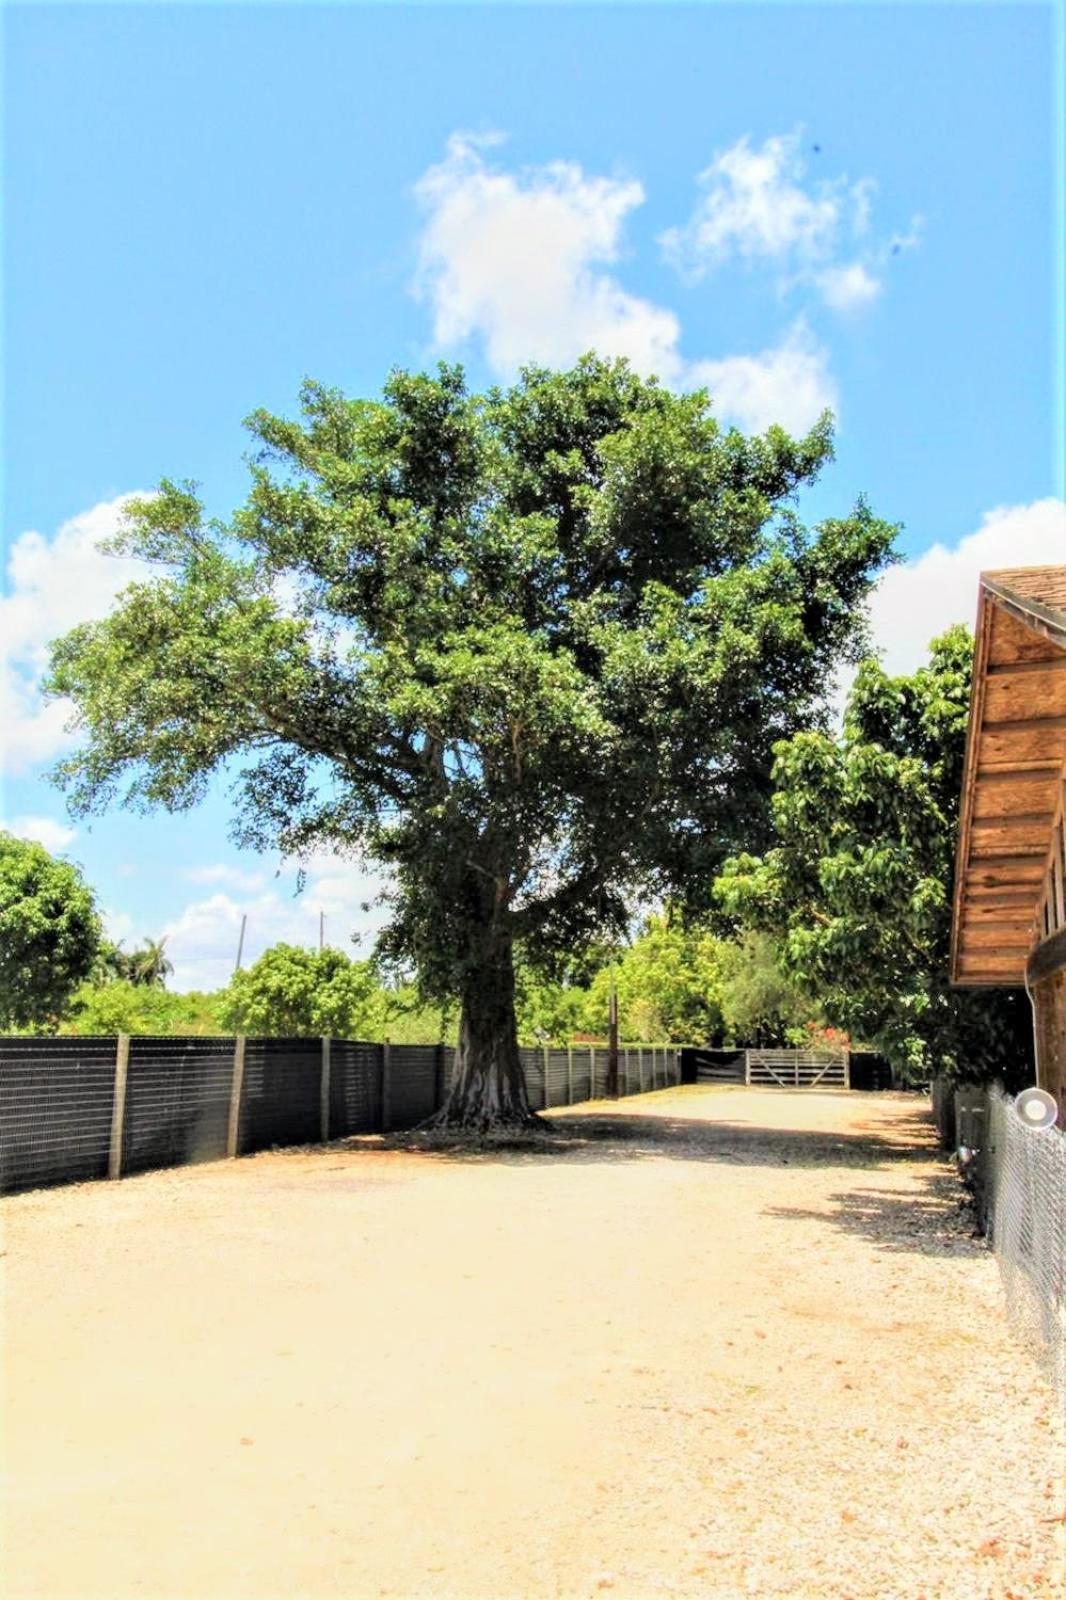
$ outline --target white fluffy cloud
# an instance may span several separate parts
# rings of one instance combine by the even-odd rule
[[[660,235],[663,255],[691,282],[732,259],[768,265],[775,271],[781,290],[799,284],[816,291],[833,310],[852,311],[875,300],[883,286],[879,274],[888,255],[916,243],[916,232],[890,240],[887,247],[872,242],[868,237],[875,183],[867,177],[851,183],[845,178],[809,180],[801,130],[771,137],[754,149],[746,135],[718,154],[697,179],[702,195],[687,222]]]
[[[435,340],[441,347],[479,340],[491,367],[505,377],[527,361],[563,366],[590,348],[606,356],[626,356],[639,371],[680,389],[715,380],[719,412],[749,427],[762,428],[777,420],[794,429],[807,428],[834,398],[826,354],[805,331],[791,330],[780,347],[719,362],[691,362],[681,354],[681,326],[674,312],[627,291],[611,268],[622,258],[625,219],[645,198],[641,185],[632,179],[589,176],[577,163],[557,161],[516,173],[491,166],[485,152],[500,139],[455,135],[443,161],[423,174],[414,191],[424,214],[415,291],[431,306]]]
[[[588,176],[577,163],[557,161],[517,174],[490,168],[483,152],[500,139],[457,134],[450,139],[444,161],[426,171],[414,190],[426,219],[420,241],[417,291],[432,305],[435,340],[445,346],[477,335],[483,340],[488,360],[497,371],[511,372],[529,359],[563,365],[591,347],[607,355],[628,357],[639,369],[670,381],[677,376],[679,325],[673,313],[629,293],[602,267],[620,257],[623,221],[645,198],[638,181]]]
[[[833,266],[818,274],[817,281],[826,302],[832,309],[844,312],[860,308],[879,297],[883,286],[879,279],[873,276],[862,262],[855,261],[845,265]]]
[[[97,619],[107,612],[119,591],[146,569],[131,559],[100,554],[98,542],[118,531],[123,508],[131,495],[100,503],[63,524],[51,539],[35,531],[24,532],[13,542],[8,555],[6,593],[0,597],[0,717],[4,768],[14,774],[57,755],[69,741],[64,729],[73,708],[66,702],[43,703],[39,687],[51,640],[79,622]]]
[[[783,343],[754,355],[740,355],[695,363],[690,370],[692,380],[709,388],[717,411],[737,422],[745,431],[761,431],[775,422],[795,433],[807,429],[825,407],[838,408],[838,398],[825,351],[812,336],[801,318],[791,327]]]
[[[975,625],[979,574],[983,571],[1066,562],[1066,504],[1052,497],[1024,505],[997,508],[987,513],[980,527],[951,546],[935,544],[910,562],[888,570],[871,599],[870,612],[874,640],[890,673],[909,673],[922,663],[930,640],[955,622]]]
[[[354,958],[368,955],[374,936],[384,922],[384,911],[373,903],[382,888],[381,879],[359,864],[323,854],[305,863],[306,880],[303,892],[297,896],[291,871],[278,880],[276,887],[262,889],[263,875],[226,868],[228,880],[210,876],[220,869],[203,868],[204,881],[226,881],[238,891],[237,876],[258,884],[258,891],[230,894],[221,889],[203,899],[193,901],[164,927],[169,955],[175,966],[173,986],[179,990],[212,989],[225,985],[233,973],[243,914],[248,917],[241,965],[251,965],[267,947],[281,941],[317,948],[320,912],[325,914],[325,942]],[[352,944],[353,933],[361,937],[358,945]]]
[[[7,821],[0,821],[0,827],[19,838],[36,841],[52,854],[61,852],[76,837],[76,829],[49,817],[37,815],[22,815]]]
[[[810,189],[804,188],[805,165],[800,149],[800,133],[769,137],[759,149],[752,149],[746,135],[718,154],[696,180],[704,193],[688,223],[663,233],[661,241],[666,256],[693,276],[701,276],[712,266],[738,254],[746,258],[769,258],[781,264],[822,259],[832,251],[849,197],[844,185],[822,181]],[[863,218],[868,214],[868,186],[858,186]]]

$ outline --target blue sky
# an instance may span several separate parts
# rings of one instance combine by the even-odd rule
[[[191,818],[108,818],[74,833],[43,773],[62,747],[62,708],[42,708],[33,689],[44,639],[106,606],[122,573],[91,548],[117,517],[116,499],[168,475],[196,477],[213,512],[224,516],[244,492],[242,417],[255,406],[289,410],[303,375],[372,395],[390,367],[461,357],[476,384],[505,377],[518,359],[564,360],[590,345],[627,355],[680,387],[706,381],[725,417],[756,428],[775,418],[799,428],[828,400],[838,414],[838,460],[803,507],[812,518],[849,506],[860,491],[904,529],[909,566],[892,575],[873,612],[889,660],[907,666],[938,625],[971,614],[978,567],[1066,558],[1059,405],[1062,330],[1056,300],[1056,64],[1063,18],[1051,5],[711,6],[9,6],[5,13],[5,630],[10,648],[3,815],[79,860],[120,932],[131,938],[169,928],[182,984],[222,981],[242,909],[250,913],[250,955],[276,937],[314,938],[320,904],[341,944],[372,887],[352,865],[315,861],[305,902],[292,900],[292,877],[229,846],[224,786]]]

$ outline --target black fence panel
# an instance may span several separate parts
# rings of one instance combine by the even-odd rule
[[[116,1038],[14,1038],[0,1040],[0,1193],[56,1184],[101,1178],[107,1176],[116,1060]]]
[[[333,1040],[331,1044],[330,1077],[330,1131],[332,1137],[374,1132],[381,1128],[381,1080],[383,1048],[379,1045]]]
[[[388,1127],[390,1131],[401,1131],[412,1127],[431,1116],[438,1106],[440,1060],[438,1047],[434,1045],[392,1045],[390,1049],[388,1092]]]
[[[321,1091],[322,1047],[320,1039],[247,1039],[238,1148],[243,1153],[272,1147],[317,1142],[321,1128]]]
[[[124,1126],[122,1168],[123,1174],[220,1158],[225,1156],[233,1069],[235,1041],[227,1037],[157,1037],[133,1036],[130,1043]]]
[[[568,1057],[566,1049],[550,1049],[548,1059],[548,1075],[550,1094],[549,1103],[553,1106],[563,1106],[569,1103],[569,1086]]]
[[[852,1051],[850,1057],[850,1086],[852,1090],[875,1091],[891,1090],[894,1086],[894,1077],[892,1067],[886,1058],[877,1052],[869,1051]]]
[[[543,1049],[537,1046],[519,1048],[519,1057],[525,1079],[527,1097],[530,1109],[539,1110],[546,1108],[544,1060]]]
[[[590,1070],[591,1060],[589,1047],[585,1045],[574,1045],[572,1055],[573,1065],[574,1099],[575,1103],[591,1099]]]
[[[704,1048],[685,1048],[680,1051],[681,1082],[685,1084],[706,1083],[745,1083],[745,1055],[744,1050]]]

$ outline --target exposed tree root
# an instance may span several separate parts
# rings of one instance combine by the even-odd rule
[[[504,1118],[470,1113],[460,1116],[444,1107],[430,1118],[407,1132],[385,1135],[390,1146],[431,1151],[456,1151],[536,1150],[559,1145],[561,1132],[558,1126],[531,1111],[524,1115],[512,1114]]]

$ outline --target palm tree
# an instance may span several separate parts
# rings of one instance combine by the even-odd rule
[[[127,976],[131,983],[154,987],[165,987],[166,977],[173,973],[173,965],[165,955],[166,935],[158,940],[146,939],[140,949],[134,951],[126,958]]]

